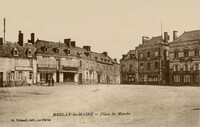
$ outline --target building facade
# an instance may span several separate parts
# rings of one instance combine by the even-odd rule
[[[28,43],[24,44],[23,37],[23,35],[20,31],[19,35],[19,39],[17,43],[5,42],[4,43],[2,38],[0,38],[0,64],[1,62],[0,69],[0,85],[1,87],[10,86],[18,86],[22,85],[35,84],[36,82],[36,59],[34,53],[36,49],[35,48],[33,45]]]
[[[121,60],[120,61],[120,66],[121,82],[123,84],[134,84],[138,83],[138,62],[136,50],[130,50],[127,54],[123,55]]]
[[[136,47],[136,49],[138,53],[138,67],[139,83],[144,84],[152,84],[167,85],[169,80],[169,72],[168,74],[169,63],[168,56],[169,46],[168,44],[169,36],[167,32],[165,32],[164,34],[164,38],[163,40],[162,36],[153,37],[150,39],[146,37],[143,37],[142,42],[142,44]]]
[[[200,48],[200,30],[195,30],[197,31],[191,31],[185,32],[177,38],[177,31],[174,31],[173,34],[173,40],[169,45],[170,51],[169,49],[170,68],[170,85],[192,85],[199,86],[200,84],[200,67],[199,69],[200,63],[200,56],[199,52]]]

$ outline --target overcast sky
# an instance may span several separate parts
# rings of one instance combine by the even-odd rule
[[[36,38],[52,41],[59,41],[63,42],[64,38],[70,38],[78,43],[76,44],[81,47],[84,45],[91,45],[92,51],[99,52],[107,51],[111,57],[120,59],[122,54],[126,53],[131,49],[140,44],[142,36],[149,36],[149,37],[161,35],[161,20],[163,23],[163,32],[166,31],[171,35],[173,30],[177,30],[179,35],[186,31],[188,31],[200,29],[200,0],[0,0],[0,36],[3,37],[3,18],[6,17],[6,40],[17,42],[18,32],[20,29],[24,34],[26,40],[30,38],[30,33],[33,32],[36,34]]]

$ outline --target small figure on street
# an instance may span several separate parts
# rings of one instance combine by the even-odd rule
[[[54,86],[54,79],[52,77],[52,86]]]
[[[52,80],[48,79],[48,86],[51,86],[51,81]]]

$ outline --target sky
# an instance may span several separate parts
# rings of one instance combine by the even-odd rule
[[[102,52],[107,51],[108,55],[119,60],[123,54],[125,54],[130,50],[132,50],[141,43],[142,36],[161,36],[161,21],[162,23],[162,32],[169,32],[171,40],[173,30],[177,30],[179,36],[185,31],[200,30],[200,0],[0,0],[0,37],[3,37],[3,18],[6,17],[6,40],[9,41],[16,42],[18,38],[18,33],[20,29],[24,34],[24,40],[27,41],[30,37],[30,33],[34,32],[37,39],[60,42],[63,42],[65,38],[70,38],[75,41],[77,46],[81,47],[85,45],[90,45],[92,51],[101,53]]]

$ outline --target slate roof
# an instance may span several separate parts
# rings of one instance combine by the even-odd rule
[[[106,56],[102,53],[98,53],[91,51],[92,52],[88,52],[86,49],[82,48],[76,46],[76,47],[69,46],[69,47],[64,43],[56,42],[41,40],[37,40],[34,44],[34,45],[37,49],[37,53],[41,54],[54,55],[52,56],[63,57],[67,57],[67,55],[64,50],[69,49],[70,49],[70,53],[69,56],[73,56],[89,59],[94,60],[98,62],[109,64],[116,63],[116,64],[118,63],[111,58],[112,57]],[[45,47],[48,49],[47,52],[44,52],[42,48]],[[59,53],[56,53],[54,49],[56,48],[59,48]]]
[[[123,60],[121,59],[126,60],[136,58],[136,51],[134,50],[129,50],[129,52],[127,53],[125,58],[123,59],[124,58],[120,59]],[[131,55],[133,55],[132,58],[131,57]]]
[[[20,58],[27,58],[27,53],[26,53],[29,48],[31,50],[31,54],[32,58],[35,58],[34,52],[35,54],[36,49],[32,44],[28,43],[26,43],[22,46],[21,47],[18,43],[6,42],[2,44],[4,45],[2,46],[0,46],[0,57],[10,57],[8,58],[16,57],[15,55],[14,57],[12,52],[15,47],[18,51],[18,55],[17,57]]]
[[[195,31],[191,31],[185,32],[176,39],[172,42],[188,41],[195,40],[200,40],[200,30],[193,30]]]

